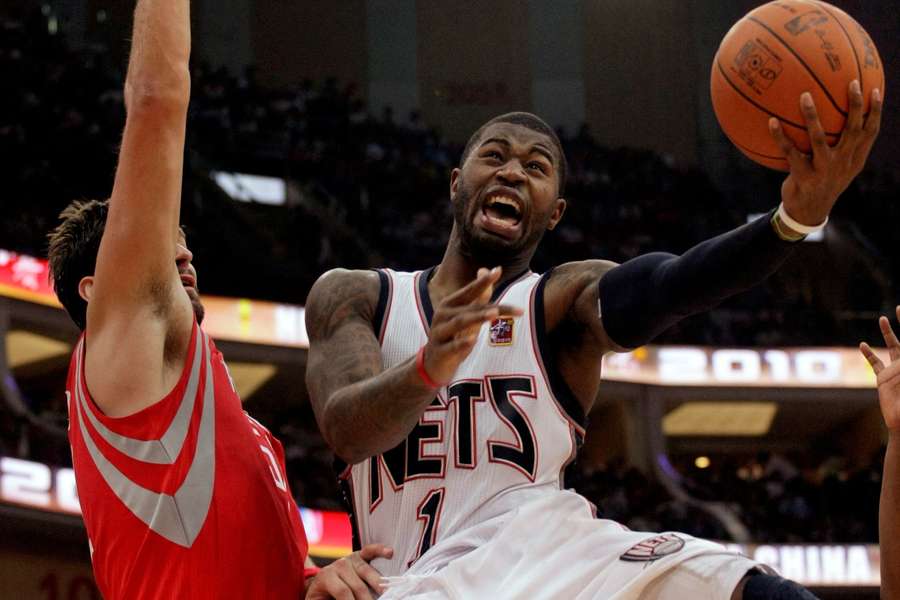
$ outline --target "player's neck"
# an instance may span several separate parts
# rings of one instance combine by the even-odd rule
[[[499,288],[511,280],[518,277],[529,268],[531,255],[518,257],[513,260],[491,264],[481,264],[461,252],[458,245],[451,240],[442,259],[429,283],[429,291],[433,303],[437,303],[443,298],[468,284],[477,277],[478,268],[491,268],[499,266],[503,269],[502,275],[494,288]]]

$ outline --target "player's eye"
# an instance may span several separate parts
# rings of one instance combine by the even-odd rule
[[[546,174],[547,170],[545,165],[538,161],[531,161],[527,163],[527,168],[530,170],[537,171],[543,174]]]
[[[496,150],[487,150],[482,153],[482,157],[498,161],[502,160],[502,156],[500,152]]]

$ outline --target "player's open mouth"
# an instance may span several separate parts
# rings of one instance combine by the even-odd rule
[[[182,283],[185,288],[191,288],[196,289],[196,279],[192,276],[188,274],[181,274],[180,278],[181,278]]]
[[[482,227],[491,232],[507,238],[518,230],[522,218],[522,210],[521,201],[511,195],[500,193],[494,193],[489,195],[482,206],[480,219]]]

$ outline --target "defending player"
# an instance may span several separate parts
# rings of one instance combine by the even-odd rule
[[[614,522],[594,519],[589,502],[561,486],[561,472],[577,453],[586,417],[599,389],[601,358],[605,353],[640,346],[685,316],[710,308],[725,298],[757,284],[777,269],[803,234],[823,225],[838,197],[861,170],[877,134],[881,111],[880,95],[873,91],[871,114],[865,119],[860,85],[852,83],[848,125],[837,146],[829,148],[811,96],[803,94],[801,106],[813,144],[812,157],[797,151],[774,120],[770,130],[787,155],[792,169],[782,188],[782,204],[769,216],[701,244],[679,257],[655,252],[620,265],[598,260],[565,264],[538,276],[528,266],[544,231],[554,228],[564,214],[565,158],[556,135],[543,121],[527,113],[511,113],[488,122],[472,136],[449,182],[455,223],[441,264],[418,273],[334,271],[322,276],[309,295],[306,316],[311,343],[307,380],[320,428],[338,456],[350,466],[341,474],[361,542],[383,540],[396,550],[393,559],[374,562],[384,574],[396,577],[385,598],[715,598],[812,597],[795,584],[761,572],[756,563],[713,544],[681,534],[658,535],[628,531]]]
[[[190,84],[188,66],[190,39],[188,0],[139,0],[136,9],[133,42],[125,90],[127,118],[111,201],[75,203],[62,213],[63,221],[51,236],[50,261],[56,294],[83,333],[75,349],[67,383],[71,442],[78,492],[89,539],[97,585],[107,599],[189,599],[258,598],[295,600],[303,596],[307,544],[297,508],[286,483],[283,449],[277,439],[244,412],[221,355],[200,326],[203,316],[192,257],[179,226],[182,162]],[[371,598],[367,585],[379,590],[380,575],[366,562],[376,556],[390,557],[391,550],[374,544],[324,569],[310,586],[306,598]]]
[[[888,431],[888,443],[885,457],[879,513],[879,537],[881,556],[881,598],[885,600],[894,600],[900,597],[900,343],[886,317],[881,317],[878,322],[889,353],[890,363],[886,366],[867,343],[860,344],[860,349],[876,373],[880,406]],[[896,306],[896,315],[900,320],[900,306]]]

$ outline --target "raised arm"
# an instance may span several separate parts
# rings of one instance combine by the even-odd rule
[[[638,257],[614,268],[599,269],[591,262],[564,265],[569,277],[561,277],[555,288],[576,286],[575,292],[568,290],[557,291],[554,297],[562,301],[548,308],[574,321],[584,324],[607,350],[637,347],[646,343],[682,318],[714,307],[726,298],[762,282],[781,265],[803,233],[795,228],[817,226],[825,221],[840,195],[862,169],[879,130],[882,106],[879,90],[872,90],[870,115],[864,117],[863,100],[858,83],[854,81],[849,87],[850,107],[847,125],[837,146],[827,146],[825,135],[810,96],[804,93],[800,102],[814,151],[811,156],[800,153],[786,137],[776,119],[769,124],[772,135],[781,144],[790,164],[790,173],[782,187],[782,205],[768,216],[697,245],[681,256],[663,253],[654,253]],[[554,322],[553,315],[548,315],[548,323]]]
[[[879,510],[879,538],[881,557],[881,599],[894,600],[900,598],[900,342],[886,317],[881,317],[878,322],[889,353],[890,363],[886,366],[867,343],[860,344],[860,349],[872,367],[877,377],[879,403],[888,433],[888,441],[884,464]],[[900,305],[895,312],[900,320]]]
[[[422,363],[417,365],[418,354],[388,369],[383,368],[381,348],[373,330],[373,320],[380,291],[379,276],[374,272],[338,270],[329,271],[317,281],[310,293],[306,307],[306,321],[310,342],[307,370],[307,382],[313,409],[323,436],[339,457],[351,465],[395,447],[408,435],[435,396],[437,385],[445,384],[474,346],[475,337],[469,329],[496,318],[500,314],[519,314],[517,309],[489,304],[484,294],[499,278],[500,272],[483,269],[477,279],[443,301],[435,310],[429,339],[422,352]],[[436,386],[429,385],[422,376],[420,369]]]
[[[179,219],[186,118],[190,92],[189,59],[191,42],[188,0],[139,0],[135,11],[132,47],[125,88],[126,121],[105,230],[99,249],[93,281],[84,292],[88,296],[86,376],[96,401],[104,410],[113,415],[135,412],[164,395],[173,382],[170,371],[179,372],[191,333],[192,313],[190,301],[181,283],[175,257],[187,257],[185,248],[178,249]]]

